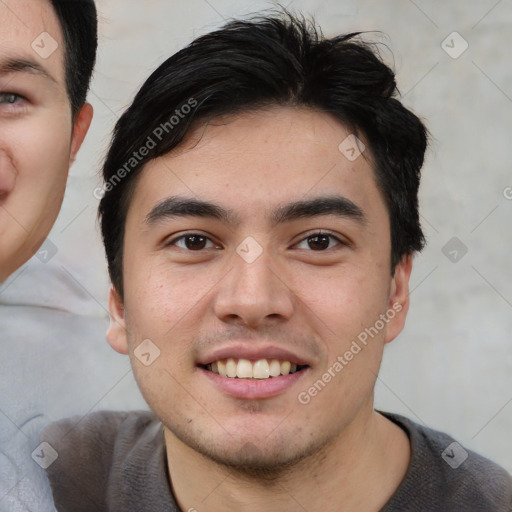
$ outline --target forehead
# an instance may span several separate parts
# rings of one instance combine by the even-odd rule
[[[36,67],[42,68],[59,83],[64,83],[65,79],[64,58],[64,43],[61,26],[52,5],[49,0],[1,0],[0,5],[0,67],[8,63],[18,61],[35,63]]]
[[[382,200],[375,182],[372,161],[368,148],[356,159],[353,154],[346,152],[346,145],[356,141],[353,134],[330,114],[304,108],[277,107],[212,120],[206,125],[198,126],[188,134],[184,142],[171,153],[148,163],[139,176],[130,207],[148,211],[158,202],[170,195],[180,195],[221,202],[231,209],[251,215],[293,201],[334,194],[341,194],[364,208]]]

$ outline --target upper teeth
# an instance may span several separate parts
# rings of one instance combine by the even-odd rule
[[[280,375],[285,375],[297,371],[297,365],[293,364],[289,361],[285,361],[261,359],[256,361],[251,361],[247,359],[237,359],[230,358],[226,360],[218,360],[207,366],[212,372],[217,373],[224,377],[237,378],[245,378],[266,379],[270,377],[276,377]]]

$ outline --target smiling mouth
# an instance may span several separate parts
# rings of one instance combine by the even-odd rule
[[[202,368],[213,373],[218,374],[222,377],[237,379],[246,379],[261,380],[280,377],[296,373],[309,367],[306,365],[298,365],[285,360],[269,359],[261,359],[254,361],[246,359],[237,359],[229,358],[216,361],[205,365],[201,365]]]

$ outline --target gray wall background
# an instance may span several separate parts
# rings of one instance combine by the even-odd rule
[[[385,42],[393,53],[398,82],[405,104],[425,119],[433,137],[423,175],[421,194],[422,220],[429,246],[415,261],[411,286],[411,306],[406,330],[387,347],[376,393],[376,408],[402,413],[421,423],[452,434],[459,442],[485,455],[512,471],[512,240],[510,225],[512,217],[512,174],[510,154],[512,143],[512,0],[439,1],[414,0],[296,0],[283,5],[315,16],[326,35],[363,30],[379,30],[388,36],[372,36]],[[226,19],[274,6],[274,2],[214,0],[97,0],[102,19],[99,58],[90,98],[96,113],[92,127],[71,174],[63,208],[50,237],[58,252],[47,265],[35,257],[28,265],[30,271],[11,280],[11,292],[30,293],[35,278],[43,280],[49,266],[71,275],[83,293],[77,313],[106,319],[108,280],[95,216],[97,204],[92,192],[100,183],[98,172],[114,123],[149,73],[163,60],[197,36],[216,28]],[[141,405],[140,397],[133,396],[134,407]],[[116,394],[115,386],[104,393]]]

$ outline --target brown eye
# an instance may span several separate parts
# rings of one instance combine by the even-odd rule
[[[315,235],[307,238],[308,246],[313,250],[324,250],[329,248],[330,242],[330,236],[326,235]]]
[[[179,237],[168,243],[169,246],[176,246],[182,249],[190,251],[201,251],[204,249],[208,249],[215,248],[216,246],[209,237],[196,233],[191,233]]]
[[[206,237],[199,235],[189,235],[185,237],[184,238],[185,246],[190,250],[200,250],[205,248],[207,244],[208,239]]]
[[[303,239],[297,244],[296,248],[304,250],[319,252],[323,252],[329,249],[333,249],[337,246],[346,245],[345,243],[341,241],[338,237],[332,234],[318,232],[307,236]]]

